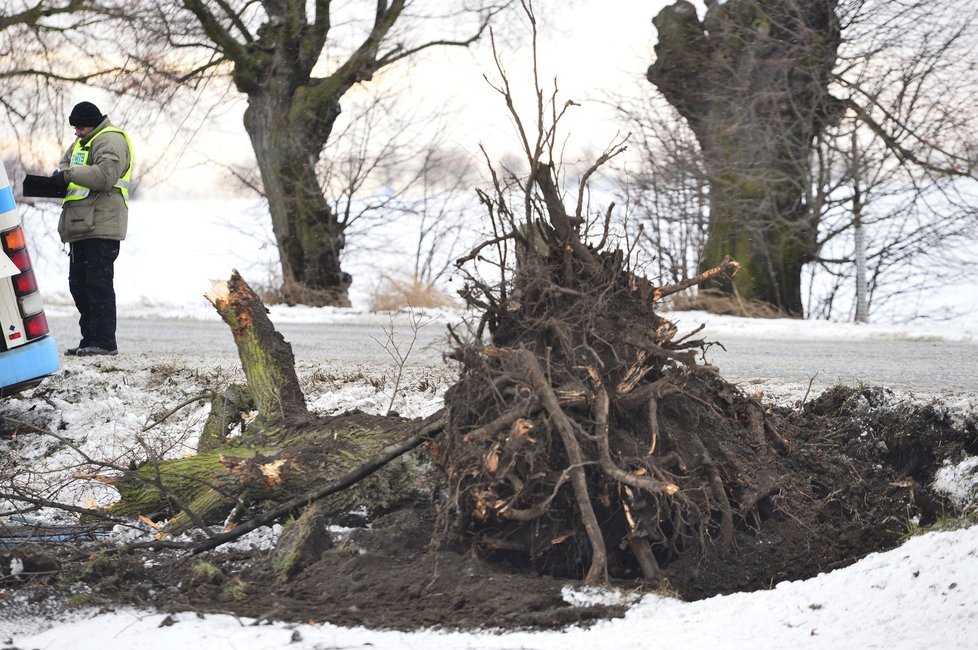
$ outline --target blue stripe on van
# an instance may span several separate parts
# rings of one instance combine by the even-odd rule
[[[49,375],[57,371],[59,367],[59,355],[55,341],[50,335],[30,342],[21,346],[0,353],[0,388],[13,385]]]
[[[11,187],[8,186],[0,190],[0,214],[15,210],[16,205]]]

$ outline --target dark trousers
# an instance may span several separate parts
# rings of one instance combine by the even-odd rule
[[[86,239],[70,244],[69,289],[80,315],[79,324],[81,335],[80,347],[98,347],[109,350],[117,349],[116,334],[116,301],[113,283],[114,277],[114,262],[119,255],[120,241],[105,239]]]

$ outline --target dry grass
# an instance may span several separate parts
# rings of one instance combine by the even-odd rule
[[[371,297],[370,310],[376,312],[395,311],[405,308],[437,308],[458,306],[458,302],[454,297],[435,285],[422,283],[412,280],[399,280],[385,277],[374,291]]]
[[[699,310],[720,315],[727,315],[751,318],[783,318],[792,317],[770,304],[761,301],[745,300],[737,296],[723,295],[717,292],[706,290],[693,294],[683,293],[672,296],[668,306],[675,311],[688,311]]]

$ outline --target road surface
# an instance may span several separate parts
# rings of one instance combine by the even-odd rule
[[[706,361],[718,366],[724,378],[747,386],[756,385],[763,391],[782,384],[824,387],[838,383],[878,385],[919,394],[953,395],[978,394],[978,343],[970,343],[890,338],[878,340],[816,340],[748,337],[741,334],[724,334],[720,331],[707,337],[720,340],[725,350],[715,345],[706,354]],[[122,319],[118,322],[118,342],[122,354],[170,354],[236,361],[237,353],[228,329],[222,322],[176,319]],[[364,322],[330,323],[277,323],[277,328],[292,345],[297,360],[306,362],[357,363],[371,365],[390,363],[390,355],[383,345],[387,340],[383,319],[367,318]],[[410,364],[436,366],[442,364],[442,353],[447,350],[445,324],[436,322],[419,329]],[[54,315],[48,319],[61,349],[77,345],[77,325],[74,318]],[[413,335],[410,327],[402,322],[395,327],[395,337],[401,350],[405,350]]]

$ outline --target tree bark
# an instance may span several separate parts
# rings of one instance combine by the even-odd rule
[[[339,97],[329,97],[319,119],[322,125],[318,128],[308,122],[308,111],[296,110],[292,97],[272,96],[265,91],[251,93],[244,120],[259,166],[279,251],[283,277],[282,298],[287,304],[350,306],[347,291],[353,278],[341,269],[341,256],[345,243],[346,224],[340,222],[327,203],[320,186],[315,167],[332,125],[340,112]],[[277,85],[289,85],[287,79]]]
[[[710,217],[707,240],[700,262],[700,271],[720,265],[727,255],[737,259],[742,268],[735,276],[716,279],[711,285],[723,293],[768,303],[788,314],[802,316],[801,269],[815,254],[818,215],[805,205],[813,140],[838,113],[840,105],[827,91],[841,38],[835,0],[813,0],[803,3],[786,0],[730,0],[723,4],[711,3],[702,22],[691,3],[681,0],[659,12],[653,21],[659,35],[655,61],[646,76],[686,119],[700,144],[710,188]]]
[[[421,428],[425,423],[393,417],[373,416],[358,413],[321,420],[296,431],[278,447],[232,444],[184,458],[149,462],[117,479],[102,479],[120,491],[121,499],[109,509],[112,514],[168,519],[161,532],[175,535],[195,526],[204,528],[227,521],[233,523],[251,518],[265,509],[334,482]],[[400,460],[384,463],[378,471],[366,475],[351,487],[323,497],[320,511],[329,519],[352,511],[383,512],[401,503],[426,498],[431,489],[424,463],[398,455]]]

